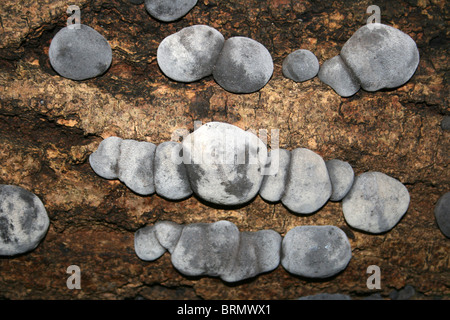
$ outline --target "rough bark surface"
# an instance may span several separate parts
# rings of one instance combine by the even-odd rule
[[[422,58],[413,79],[400,88],[371,93],[361,90],[351,98],[342,98],[317,78],[300,84],[284,78],[281,72],[282,60],[291,52],[300,48],[312,50],[321,62],[337,54],[344,43],[367,20],[366,8],[373,3],[366,1],[333,1],[257,0],[237,1],[200,0],[188,15],[173,23],[160,23],[148,15],[143,5],[133,5],[125,0],[78,0],[82,21],[105,36],[113,48],[113,63],[107,73],[95,79],[79,82],[62,78],[52,70],[47,55],[51,39],[66,23],[67,1],[5,0],[0,5],[0,183],[19,185],[38,195],[46,206],[51,222],[48,234],[35,251],[12,258],[0,257],[0,299],[132,299],[141,297],[151,299],[291,299],[324,292],[348,294],[357,299],[376,293],[387,299],[392,291],[411,285],[415,290],[414,299],[450,298],[450,241],[438,229],[433,213],[438,198],[450,189],[449,152],[450,133],[439,126],[443,117],[450,114],[448,103],[449,57],[449,3],[444,0],[379,1],[382,22],[396,27],[410,35],[417,43]],[[103,138],[113,135],[158,143],[170,140],[175,129],[193,129],[193,121],[207,122],[211,120],[228,122],[244,129],[279,129],[281,148],[307,147],[320,154],[325,160],[336,158],[350,162],[357,174],[370,170],[384,172],[405,184],[411,195],[410,208],[396,227],[382,235],[371,235],[352,229],[344,220],[340,203],[329,202],[314,215],[302,216],[291,213],[281,204],[270,204],[258,197],[245,206],[230,209],[213,207],[194,197],[173,203],[155,195],[144,197],[135,194],[118,181],[108,181],[95,175],[87,160]],[[279,266],[275,271],[232,285],[211,277],[192,278],[183,276],[172,267],[168,253],[155,262],[143,262],[134,254],[133,235],[138,228],[164,219],[180,223],[213,222],[222,219],[235,223],[241,231],[272,229],[284,236],[289,229],[301,225],[334,225],[343,229],[350,239],[353,255],[347,269],[331,279],[317,281],[295,277]],[[226,92],[210,77],[194,83],[184,84],[171,81],[160,72],[156,60],[157,47],[164,37],[192,24],[207,24],[217,29],[227,38],[238,35],[250,37],[264,44],[273,56],[275,68],[271,81],[260,92],[240,95]],[[81,270],[81,290],[68,290],[66,268],[77,264]],[[366,285],[369,265],[379,265],[381,272],[381,290],[369,290]]]

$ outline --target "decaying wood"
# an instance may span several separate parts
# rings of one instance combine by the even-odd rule
[[[419,47],[421,61],[413,78],[401,88],[370,93],[360,90],[354,97],[342,98],[317,78],[303,83],[296,83],[283,77],[280,66],[288,53],[300,48],[312,50],[321,63],[337,54],[347,39],[366,22],[368,1],[321,2],[288,0],[238,1],[201,0],[189,14],[174,23],[160,23],[147,14],[143,5],[133,5],[124,0],[79,0],[82,22],[94,28],[107,38],[113,48],[113,63],[107,73],[99,78],[77,82],[60,77],[51,69],[47,54],[51,39],[66,23],[66,1],[7,1],[0,3],[0,183],[19,185],[37,194],[45,204],[51,220],[49,233],[34,252],[12,258],[0,258],[0,298],[62,298],[117,299],[141,297],[153,299],[291,299],[323,292],[348,294],[358,299],[378,292],[384,297],[408,284],[414,287],[417,299],[450,298],[450,241],[438,230],[432,210],[439,197],[450,189],[449,162],[449,132],[440,128],[442,117],[448,113],[448,3],[444,1],[379,1],[382,22],[396,27],[410,35]],[[280,204],[269,204],[258,197],[246,206],[230,209],[211,207],[194,197],[173,203],[155,195],[144,197],[136,195],[119,182],[105,180],[95,175],[86,159],[102,139],[112,135],[157,143],[168,141],[176,129],[193,129],[194,121],[213,121],[229,122],[244,129],[280,129],[280,147],[291,149],[298,147],[310,148],[326,159],[337,158],[350,162],[357,174],[370,170],[383,172],[398,179],[407,186],[412,197],[408,212],[394,229],[382,235],[370,235],[350,228],[344,220],[340,203],[329,202],[317,213],[306,216],[295,215]],[[242,230],[273,229],[283,235],[297,225],[336,225],[346,232],[352,245],[353,257],[345,272],[325,281],[314,281],[289,275],[281,266],[273,272],[230,286],[217,278],[191,278],[183,276],[172,267],[169,253],[155,262],[141,262],[133,250],[133,234],[138,228],[159,220],[171,220],[179,223],[212,222],[221,219],[232,221]],[[188,84],[172,82],[161,73],[156,62],[156,49],[163,38],[192,24],[207,24],[217,29],[227,38],[237,35],[250,37],[264,44],[273,56],[275,68],[271,81],[259,92],[241,95],[226,92],[210,78]],[[68,265],[78,265],[82,271],[81,290],[69,290],[66,285]],[[382,277],[381,290],[369,290],[366,285],[369,265],[379,265]]]

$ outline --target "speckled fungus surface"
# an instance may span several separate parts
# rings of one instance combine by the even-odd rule
[[[259,90],[265,86],[272,76],[274,67],[271,55],[267,49],[260,43],[250,38],[239,36],[232,37],[226,40],[219,31],[211,27],[203,25],[194,25],[183,29],[163,39],[158,48],[157,55],[158,64],[163,73],[173,80],[181,82],[190,82],[199,80],[212,74],[215,81],[225,90],[235,93],[251,93]]]
[[[331,86],[340,96],[350,96],[357,92],[360,86],[365,90],[371,92],[386,88],[395,88],[403,85],[414,75],[419,63],[419,52],[416,43],[409,35],[393,27],[383,24],[375,23],[366,25],[357,30],[344,45],[339,55],[324,63],[319,72],[319,78],[325,83]]]
[[[91,27],[81,24],[79,28],[75,28],[65,27],[58,32],[52,40],[49,49],[49,59],[52,66],[57,73],[62,76],[74,80],[84,80],[99,76],[106,72],[110,66],[112,61],[112,50],[107,40],[99,33]]]
[[[333,226],[299,226],[288,231],[283,240],[282,245],[282,254],[281,263],[284,268],[291,273],[301,276],[311,278],[327,278],[335,275],[345,269],[349,262],[352,255],[351,246],[346,235],[340,228]]]
[[[339,201],[343,199],[348,193],[353,184],[354,180],[354,173],[353,169],[349,163],[338,159],[332,159],[325,162],[329,174],[332,187],[332,192],[330,198],[331,201]]]
[[[220,122],[211,122],[205,124],[186,137],[182,142],[184,162],[187,170],[191,187],[198,196],[207,201],[222,205],[239,205],[249,201],[257,195],[263,179],[262,171],[267,161],[267,147],[256,135],[232,125]]]
[[[267,147],[256,135],[229,124],[218,122],[212,122],[203,125],[185,138],[182,144],[175,142],[170,143],[170,150],[158,146],[156,158],[153,153],[154,145],[148,142],[130,142],[133,140],[123,140],[117,137],[110,137],[102,141],[98,149],[89,158],[91,166],[97,174],[107,179],[120,179],[134,192],[145,195],[154,193],[156,183],[156,190],[167,190],[161,195],[168,199],[175,200],[188,196],[193,192],[206,201],[222,205],[238,205],[249,201],[257,195],[263,179],[262,170],[266,164],[267,156]],[[123,147],[125,143],[134,146],[133,150]],[[181,148],[184,153],[180,158]]]
[[[156,147],[153,143],[121,139],[117,137],[110,137],[102,141],[97,150],[90,155],[89,160],[92,168],[100,176],[107,179],[120,179],[133,191],[142,195],[149,195],[155,192],[168,200],[179,200],[194,194],[201,199],[213,204],[225,206],[243,205],[249,202],[259,194],[265,200],[271,202],[280,202],[295,214],[311,214],[317,212],[329,201],[342,201],[345,218],[350,226],[367,232],[376,233],[384,232],[392,228],[406,212],[409,205],[409,193],[405,186],[399,181],[380,172],[371,172],[363,173],[355,179],[353,169],[349,163],[336,159],[325,162],[320,155],[306,148],[297,148],[291,151],[284,149],[272,149],[269,153],[264,142],[254,134],[229,124],[220,122],[211,122],[203,125],[185,137],[182,142],[165,142]],[[273,166],[275,170],[266,170]]]
[[[332,191],[331,187],[331,183],[326,165],[321,156],[311,150],[304,148],[297,148],[291,151],[291,158],[288,176],[283,196],[281,200],[283,204],[293,212],[303,214],[309,214],[314,212],[321,208],[329,199]]]
[[[265,200],[271,202],[279,202],[283,196],[286,183],[288,178],[290,162],[291,155],[289,150],[283,149],[272,149],[269,154],[267,163],[266,168],[274,167],[276,171],[272,174],[268,174],[264,175],[263,181],[261,187],[259,191],[259,195]],[[277,160],[277,164],[273,163]]]
[[[435,206],[434,211],[436,222],[438,226],[441,231],[446,237],[450,238],[450,192],[447,192],[441,196]]]
[[[116,137],[111,137],[101,142],[97,151],[90,155],[89,161],[94,171],[99,175],[107,179],[119,179],[135,192],[142,195],[154,194],[155,190],[153,172],[153,166],[154,156],[157,146],[149,142],[140,142],[132,140],[126,140]]]
[[[142,260],[153,261],[162,256],[166,251],[170,252],[173,266],[181,273],[188,276],[217,276],[227,282],[233,282],[240,281],[277,268],[280,262],[286,270],[293,274],[311,278],[325,278],[333,276],[345,269],[351,258],[351,247],[347,237],[342,230],[334,226],[306,226],[296,227],[288,231],[284,239],[276,232],[272,230],[262,230],[254,232],[240,232],[233,223],[223,220],[213,223],[197,223],[186,225],[180,225],[170,221],[160,221],[153,225],[143,227],[135,232],[135,252]]]
[[[284,76],[296,82],[302,82],[314,78],[317,74],[319,70],[320,66],[317,58],[311,51],[303,49],[299,49],[289,54],[284,60],[282,66],[282,72]]]
[[[167,249],[171,254],[171,260],[174,267],[183,274],[189,276],[217,276],[228,282],[234,282],[253,277],[261,273],[272,271],[279,265],[280,258],[281,236],[273,230],[262,230],[254,232],[240,232],[233,223],[224,220],[213,223],[197,223],[186,225],[181,225],[168,221],[161,221],[151,226],[147,226],[138,230],[135,234],[135,252],[142,259],[148,261],[157,260]]]
[[[12,256],[30,251],[36,248],[46,234],[50,223],[46,210],[41,200],[33,193],[18,186],[10,185],[0,185],[0,256]]]
[[[325,61],[322,65],[319,71],[318,75],[320,80],[334,89],[336,93],[343,97],[348,97],[353,95],[360,90],[360,84],[356,78],[345,64],[342,59],[339,55]]]
[[[161,21],[166,22],[171,22],[181,18],[185,15],[197,4],[197,0],[145,0],[145,5],[146,9],[151,16]]]
[[[214,67],[213,76],[216,82],[223,88],[228,91],[235,93],[250,93],[258,91],[265,86],[270,79],[273,73],[273,63],[271,55],[267,49],[260,43],[255,40],[246,37],[236,36],[226,40],[224,46]]]
[[[343,200],[342,206],[345,219],[349,225],[357,229],[372,233],[380,233],[388,231],[396,225],[406,212],[408,208],[410,200],[410,196],[406,187],[398,180],[380,172],[366,172],[356,177],[355,181],[346,197]]]
[[[165,38],[158,47],[157,54],[157,62],[163,73],[168,77],[176,81],[183,82],[191,82],[199,80],[212,74],[214,66],[222,49],[225,40],[221,33],[214,28],[204,25],[194,25],[183,29]]]
[[[182,144],[172,141],[168,141],[157,145],[154,162],[154,178],[155,190],[157,194],[165,198],[175,200],[180,200],[188,197],[193,194],[189,181],[186,168],[182,162],[177,162],[173,161],[174,157],[178,156],[182,150]]]

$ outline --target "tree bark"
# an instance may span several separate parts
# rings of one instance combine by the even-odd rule
[[[310,49],[321,63],[338,54],[345,41],[368,20],[367,1],[316,2],[291,0],[247,1],[200,0],[186,16],[174,23],[162,23],[149,16],[143,5],[134,5],[125,0],[79,0],[82,21],[105,36],[113,50],[113,64],[104,76],[79,82],[60,77],[52,70],[48,58],[48,50],[52,37],[66,24],[66,1],[6,0],[0,4],[0,145],[0,184],[16,184],[35,193],[45,204],[51,223],[48,234],[34,251],[12,258],[0,257],[0,299],[119,299],[143,297],[149,299],[293,299],[317,293],[344,293],[357,300],[378,292],[385,299],[393,291],[411,285],[415,290],[414,299],[450,298],[450,242],[439,230],[432,211],[439,197],[450,189],[449,160],[450,134],[439,126],[443,117],[450,114],[448,103],[448,24],[449,4],[445,0],[427,1],[378,1],[381,11],[381,22],[395,27],[410,35],[417,43],[420,53],[420,64],[412,79],[400,88],[375,92],[360,91],[350,98],[342,98],[317,78],[298,84],[282,76],[281,67],[284,57],[298,49]],[[103,139],[110,136],[161,143],[170,140],[175,129],[193,130],[194,121],[223,121],[246,129],[280,129],[280,147],[290,149],[305,147],[317,152],[326,160],[334,158],[349,161],[357,174],[368,171],[381,171],[401,181],[408,189],[411,199],[407,213],[391,231],[378,235],[367,234],[351,228],[344,220],[341,203],[328,202],[320,211],[308,216],[294,215],[280,203],[270,204],[258,197],[245,206],[229,209],[212,207],[195,197],[175,202],[153,196],[139,196],[117,181],[108,181],[97,176],[89,166],[88,157]],[[293,227],[301,225],[334,225],[343,229],[349,237],[353,255],[348,267],[335,277],[322,281],[300,278],[288,273],[280,266],[272,272],[232,285],[212,277],[191,278],[182,275],[172,267],[168,252],[155,262],[143,262],[134,253],[133,234],[139,228],[163,219],[180,223],[213,222],[223,219],[235,223],[241,231],[272,229],[284,236]],[[210,77],[189,84],[173,82],[163,75],[157,66],[156,53],[159,43],[168,35],[193,24],[211,25],[227,38],[238,35],[252,38],[266,46],[274,60],[274,75],[264,88],[252,94],[235,94],[225,91]],[[81,289],[68,290],[66,268],[75,264],[81,269]],[[369,265],[378,265],[381,271],[381,290],[370,290],[366,284]]]

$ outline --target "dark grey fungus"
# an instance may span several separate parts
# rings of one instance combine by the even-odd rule
[[[281,199],[282,203],[289,209],[294,212],[300,214],[309,214],[318,210],[327,202],[331,195],[332,189],[331,182],[325,162],[321,156],[311,150],[304,148],[296,148],[290,152],[290,164],[284,193]]]
[[[182,161],[176,161],[179,157],[180,152],[182,149],[181,143],[170,141],[161,143],[157,146],[155,154],[153,171],[154,169],[154,180],[156,193],[165,198],[171,200],[180,200],[189,197],[192,193],[188,178],[186,169]]]
[[[296,227],[288,231],[284,239],[276,232],[272,230],[262,230],[254,232],[240,232],[234,224],[228,221],[222,220],[212,223],[196,223],[185,225],[180,225],[170,221],[160,221],[155,224],[141,228],[135,234],[135,249],[137,256],[146,261],[153,261],[157,259],[167,251],[171,253],[171,261],[174,267],[182,274],[188,276],[209,276],[218,277],[227,282],[235,282],[254,277],[262,273],[269,272],[277,268],[280,262],[286,270],[294,274],[310,278],[325,278],[330,277],[345,269],[351,258],[351,247],[347,237],[342,230],[334,226],[306,226]]]
[[[450,238],[450,192],[448,192],[443,195],[440,198],[436,204],[434,211],[436,221],[438,226],[441,231],[446,237]]]
[[[449,131],[450,129],[450,116],[446,115],[447,116],[444,116],[441,122],[441,126],[442,130]]]
[[[332,294],[328,293],[319,293],[319,294],[304,296],[299,298],[298,300],[352,300],[350,296],[345,294],[336,293]]]

